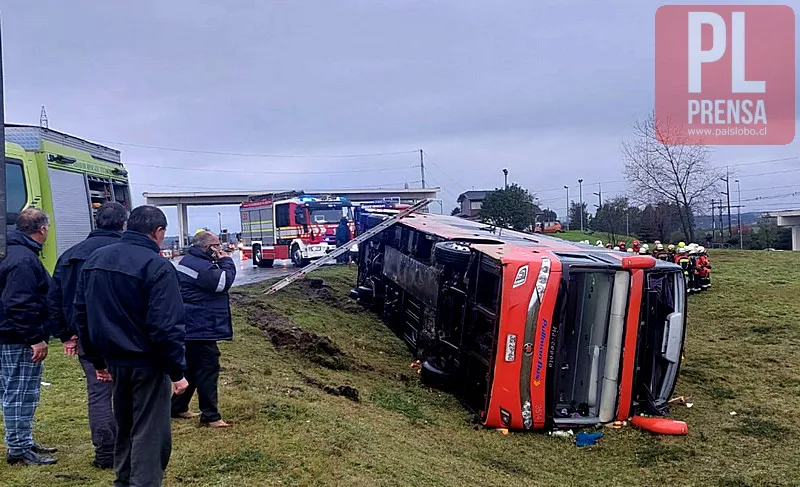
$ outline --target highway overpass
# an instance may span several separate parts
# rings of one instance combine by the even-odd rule
[[[767,214],[771,217],[777,217],[777,226],[787,227],[791,227],[792,231],[792,251],[800,251],[800,210],[787,210],[789,211],[770,212]]]
[[[161,206],[177,206],[179,241],[184,243],[189,233],[188,226],[188,206],[199,206],[238,205],[252,197],[263,195],[291,191],[286,189],[279,189],[273,190],[266,189],[262,190],[185,192],[156,193],[144,192],[143,197],[148,205]],[[438,199],[440,187],[426,188],[387,189],[382,188],[362,189],[321,189],[301,190],[308,194],[322,194],[335,195],[346,198],[353,202],[360,202],[384,199],[385,198],[398,199],[403,203],[413,203],[425,199]]]

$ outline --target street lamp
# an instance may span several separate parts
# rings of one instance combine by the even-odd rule
[[[570,219],[570,213],[569,192],[569,186],[565,185],[564,184],[564,188],[566,191],[566,230],[569,231]]]
[[[743,239],[741,219],[741,191],[739,178],[735,180],[737,187],[738,198],[737,209],[737,222],[740,244],[740,250],[744,249],[743,248]]]
[[[583,179],[579,179],[578,178],[580,199],[579,198],[580,204],[580,209],[579,207],[580,215],[580,229],[582,233],[584,230],[584,213],[582,193],[582,187]]]
[[[504,187],[507,189],[508,187],[508,171],[505,167],[502,171],[504,175],[505,185]]]

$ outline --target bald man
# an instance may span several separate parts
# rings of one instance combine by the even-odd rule
[[[222,418],[218,408],[218,381],[220,367],[218,341],[231,341],[233,334],[228,292],[236,276],[236,266],[228,254],[222,250],[219,237],[211,231],[202,231],[195,235],[188,253],[177,267],[186,320],[186,352],[188,388],[185,394],[172,398],[172,418],[189,419],[199,417],[200,424],[214,428],[222,428],[230,426]],[[189,402],[196,389],[201,413],[194,413],[189,410]]]

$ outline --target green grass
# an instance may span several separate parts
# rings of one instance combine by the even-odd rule
[[[354,278],[353,269],[331,267],[318,273],[330,287],[317,290],[295,284],[271,297],[262,296],[263,284],[236,291],[234,306],[236,341],[222,345],[221,410],[235,427],[224,431],[203,430],[191,422],[174,422],[174,444],[166,486],[322,486],[331,485],[354,486],[661,486],[747,487],[800,485],[800,429],[795,418],[800,402],[800,255],[787,252],[756,253],[720,251],[712,253],[714,287],[710,292],[690,297],[687,348],[676,395],[690,396],[693,407],[675,406],[671,416],[688,422],[691,433],[686,437],[658,437],[629,428],[604,430],[606,436],[592,449],[577,449],[571,441],[534,433],[505,435],[475,426],[471,417],[451,395],[422,387],[405,346],[373,315],[362,311],[345,297]],[[61,448],[58,466],[35,469],[0,465],[0,486],[108,486],[113,474],[91,468],[92,450],[85,407],[85,388],[77,361],[65,358],[54,344],[46,363],[45,381],[35,426],[38,441]],[[308,347],[291,342],[292,326],[300,326],[315,345]],[[358,389],[358,401],[338,394],[343,385]],[[265,334],[283,340],[279,349]]]

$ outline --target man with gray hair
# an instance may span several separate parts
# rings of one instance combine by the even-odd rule
[[[177,267],[185,312],[187,377],[189,386],[183,395],[172,397],[172,417],[190,419],[198,416],[201,425],[219,428],[230,426],[222,418],[218,409],[218,382],[220,365],[219,358],[220,354],[217,342],[232,340],[233,334],[228,292],[236,276],[236,266],[228,254],[222,250],[219,237],[211,231],[201,231],[194,236],[192,246]],[[198,395],[200,414],[189,411],[189,403],[195,389]]]
[[[8,464],[47,465],[56,463],[56,459],[42,455],[55,453],[56,449],[42,447],[34,442],[32,431],[34,414],[39,401],[42,371],[42,361],[47,357],[49,333],[46,297],[52,281],[39,258],[49,230],[49,217],[39,209],[29,208],[19,213],[15,229],[9,231],[7,256],[0,264],[0,394],[2,398],[2,413],[5,425],[5,443],[7,447],[7,460]]]

